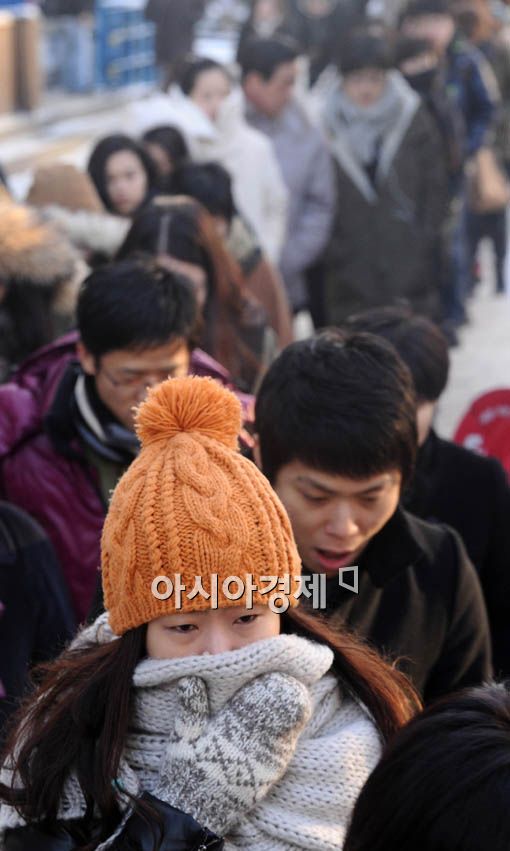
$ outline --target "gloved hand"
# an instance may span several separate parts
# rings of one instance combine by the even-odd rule
[[[179,708],[174,733],[162,758],[159,783],[153,795],[191,815],[200,823],[222,836],[245,813],[266,796],[271,787],[282,777],[293,754],[299,736],[311,715],[311,697],[306,687],[295,678],[281,673],[272,673],[258,677],[240,689],[216,715],[210,716],[207,690],[204,681],[197,677],[183,678],[178,685]]]

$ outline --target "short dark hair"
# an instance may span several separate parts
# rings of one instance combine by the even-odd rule
[[[193,56],[189,56],[179,64],[177,71],[176,81],[183,93],[187,96],[191,94],[200,75],[207,72],[217,70],[222,72],[226,78],[230,80],[230,75],[226,67],[217,61],[207,58],[198,58]]]
[[[102,267],[92,273],[82,284],[77,305],[77,322],[81,339],[86,349],[97,358],[117,349],[142,350],[162,345],[173,339],[182,339],[188,342],[190,349],[194,347],[197,322],[197,309],[193,295],[187,283],[174,273],[158,268],[153,261],[139,257]]]
[[[397,67],[409,59],[433,52],[432,44],[426,39],[403,36],[399,36],[396,42],[395,49],[395,60]]]
[[[238,59],[243,80],[251,73],[256,73],[268,82],[280,65],[294,61],[299,55],[298,43],[289,37],[282,36],[270,38],[252,38],[248,39],[240,52]]]
[[[412,475],[417,447],[415,396],[409,371],[389,343],[375,336],[331,329],[324,331],[310,339],[292,344],[286,348],[274,362],[264,378],[257,397],[255,418],[264,472],[273,483],[281,467],[295,460],[329,473],[360,479],[394,469],[400,469],[405,484]]]
[[[214,216],[220,216],[230,223],[236,213],[232,190],[232,178],[226,169],[218,163],[211,162],[202,164],[193,163],[185,164],[176,170],[170,180],[169,188],[172,194],[192,197],[198,201]]]
[[[122,151],[129,151],[138,157],[146,173],[148,189],[147,197],[149,197],[156,184],[157,176],[155,165],[141,144],[125,134],[114,134],[103,138],[97,142],[90,156],[87,168],[89,174],[101,199],[107,210],[113,210],[107,189],[106,176],[106,165],[111,156]]]
[[[382,37],[365,32],[353,33],[345,43],[337,57],[337,65],[344,76],[360,70],[372,68],[387,70],[392,66],[392,58],[387,41]]]
[[[179,129],[170,125],[158,125],[146,131],[142,138],[142,142],[157,145],[163,149],[168,155],[175,169],[189,159],[189,150],[185,138]]]
[[[392,851],[411,848],[415,851],[442,851],[449,848],[458,851],[506,851],[510,846],[510,820],[507,815],[510,796],[510,695],[507,685],[490,684],[445,698],[428,708],[397,733],[363,788],[355,806],[343,851]]]
[[[385,338],[395,347],[399,355],[411,372],[418,400],[434,402],[441,396],[447,384],[450,364],[449,357],[448,344],[439,327],[428,318],[414,313],[409,306],[375,308],[349,317],[344,326],[351,331],[372,333]]]
[[[451,9],[449,0],[411,0],[404,12],[402,16],[402,20],[427,16],[432,15],[441,15],[453,17],[453,13]]]

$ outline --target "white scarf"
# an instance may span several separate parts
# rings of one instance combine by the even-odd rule
[[[165,660],[145,659],[136,667],[133,678],[134,708],[119,779],[132,794],[145,790],[151,792],[157,784],[159,762],[175,720],[177,682],[184,676],[198,676],[205,680],[212,714],[216,712],[244,685],[257,677],[270,672],[280,672],[296,678],[310,690],[314,708],[312,716],[301,736],[295,753],[284,776],[272,789],[268,796],[249,813],[240,813],[238,822],[226,838],[226,849],[249,849],[253,851],[340,851],[352,810],[360,789],[380,757],[381,743],[374,724],[365,710],[340,689],[337,678],[330,671],[333,660],[332,651],[325,646],[294,635],[281,635],[227,653]],[[115,639],[102,615],[94,625],[81,633],[76,643],[80,647]],[[79,817],[84,812],[83,801],[77,800],[77,786],[70,784],[59,815],[62,819]],[[15,825],[4,806],[0,811],[0,829]]]

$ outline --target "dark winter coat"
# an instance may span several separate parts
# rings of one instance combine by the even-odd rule
[[[0,493],[38,521],[52,542],[64,574],[78,620],[83,621],[90,607],[96,586],[100,561],[100,538],[106,510],[106,501],[102,493],[99,467],[93,465],[67,415],[66,390],[70,369],[75,369],[77,334],[70,334],[32,355],[14,376],[12,382],[0,388]],[[203,352],[196,350],[192,354],[191,371],[195,374],[212,376],[228,385],[228,373],[215,361]],[[75,382],[71,382],[67,395],[73,392]],[[109,473],[118,477],[122,471],[118,469]]]
[[[424,520],[445,523],[452,527],[461,535],[469,556],[479,575],[487,607],[492,638],[494,671],[497,677],[510,677],[510,489],[505,471],[496,459],[484,457],[439,437],[433,431],[419,452],[413,486],[405,500],[406,508]]]
[[[331,626],[348,627],[394,661],[398,659],[398,667],[411,677],[414,684],[427,702],[464,687],[481,684],[491,673],[491,651],[487,616],[479,581],[458,534],[445,526],[426,523],[399,508],[387,524],[372,540],[358,561],[359,590],[357,594],[340,587],[337,579],[327,579],[327,613]]]
[[[145,9],[145,17],[156,24],[155,48],[157,64],[163,64],[172,63],[181,58],[191,51],[193,39],[194,26],[199,21],[203,14],[205,6],[205,0],[148,0]]]
[[[460,36],[456,36],[449,46],[445,60],[446,84],[450,95],[463,115],[466,133],[465,138],[465,156],[470,157],[481,147],[492,141],[491,134],[499,97],[496,80],[486,59],[478,49],[469,44]]]
[[[26,688],[29,669],[34,665],[48,660],[57,655],[74,635],[76,624],[63,578],[52,548],[41,528],[26,514],[10,504],[0,502],[0,598],[5,607],[0,622],[0,677],[6,693],[0,701],[0,740],[7,719],[16,707]]]
[[[448,187],[445,160],[441,141],[437,130],[417,95],[409,89],[405,106],[393,131],[381,145],[374,183],[352,154],[346,141],[339,134],[330,140],[335,161],[338,202],[329,245],[326,251],[326,305],[329,324],[338,324],[351,314],[369,308],[391,304],[400,299],[407,299],[418,312],[436,316],[439,304],[438,255],[439,234],[445,216]]]
[[[162,833],[162,841],[159,847],[160,851],[220,851],[224,845],[223,840],[197,823],[193,817],[180,811],[145,792],[142,798],[159,816],[158,826]],[[64,822],[58,834],[50,834],[34,825],[8,831],[3,851],[74,851],[76,844]],[[138,851],[154,851],[154,836],[152,825],[145,819],[135,813],[128,821],[121,835],[111,846],[111,851],[127,851],[131,849]]]

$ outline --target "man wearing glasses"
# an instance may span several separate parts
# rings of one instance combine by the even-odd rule
[[[40,523],[55,547],[78,621],[83,620],[90,606],[97,583],[101,529],[112,489],[138,452],[138,441],[134,431],[134,409],[146,396],[148,388],[168,378],[188,375],[196,330],[196,307],[194,298],[184,279],[139,260],[128,260],[93,272],[82,286],[77,311],[79,336],[69,335],[33,355],[20,369],[11,383],[0,388],[0,489],[3,497],[22,508]]]

